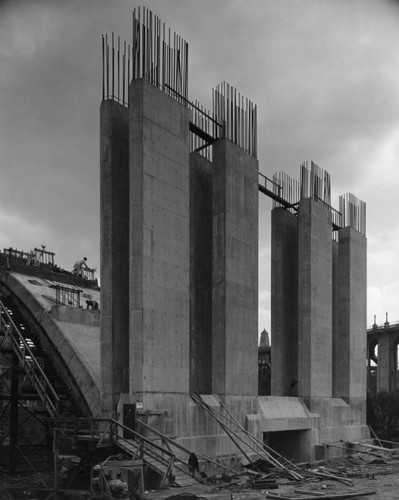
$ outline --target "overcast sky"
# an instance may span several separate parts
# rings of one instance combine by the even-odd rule
[[[397,173],[399,154],[399,2],[382,0],[150,0],[144,3],[122,0],[0,0],[0,246],[28,250],[40,244],[55,252],[57,264],[70,270],[76,258],[86,255],[90,266],[99,268],[99,108],[101,100],[101,35],[113,31],[124,40],[131,42],[131,13],[134,7],[145,5],[189,43],[189,98],[211,108],[211,89],[222,81],[227,81],[258,105],[258,157],[261,172],[270,177],[277,171],[284,171],[299,180],[299,163],[310,158],[331,175],[333,207],[338,208],[338,195],[351,192],[367,203],[368,270],[368,326],[376,313],[378,323],[383,323],[387,311],[391,322],[399,321],[399,260],[396,255],[399,244],[399,179]],[[260,194],[260,297],[259,330],[270,329],[270,201]]]

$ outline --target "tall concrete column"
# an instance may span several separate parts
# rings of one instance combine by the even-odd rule
[[[377,377],[377,392],[384,391],[389,392],[391,388],[390,379],[391,364],[390,345],[388,331],[386,335],[380,335],[378,343],[378,354]]]
[[[128,331],[129,313],[129,282],[128,277],[129,243],[129,142],[128,109],[112,100],[102,101],[100,112],[100,230],[101,278],[101,382],[102,406],[101,410],[102,416],[113,416],[119,394],[129,390],[128,374],[129,358],[129,338]]]
[[[366,237],[351,227],[345,227],[339,231],[338,272],[338,310],[336,311],[338,323],[338,329],[334,338],[335,351],[339,350],[334,357],[333,375],[334,379],[334,396],[343,398],[348,402],[354,399],[366,400],[366,372],[365,367],[367,339],[366,335],[367,327],[366,323],[367,315],[367,268]]]
[[[339,249],[338,242],[334,240],[332,243],[333,261],[333,292],[332,315],[332,346],[333,352],[332,356],[333,376],[333,386],[332,388],[334,397],[337,393],[337,377],[335,373],[335,369],[339,362],[339,358],[342,354],[342,348],[339,339]]]
[[[187,393],[189,385],[189,110],[185,107],[145,80],[134,80],[130,87],[129,116],[130,138],[130,372],[130,392],[139,398],[145,393]]]
[[[214,393],[232,395],[256,395],[258,390],[257,356],[258,278],[258,161],[227,139],[223,139],[214,144],[213,155],[214,172],[213,195],[213,328],[212,388]]]
[[[299,378],[298,395],[304,398],[332,398],[332,254],[331,215],[322,204],[311,198],[301,200],[299,205],[298,228],[298,283],[299,287],[298,306],[299,329],[298,334],[298,374]]]
[[[213,166],[211,162],[198,153],[190,153],[190,160],[190,391],[203,394],[212,394],[212,389],[212,186]]]
[[[278,396],[292,396],[297,395],[298,367],[298,232],[297,217],[284,208],[277,208],[272,209],[271,288],[273,292],[271,299],[271,329],[273,337],[272,354],[272,367],[271,394]]]

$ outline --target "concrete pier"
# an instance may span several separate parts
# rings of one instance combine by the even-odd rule
[[[197,153],[190,153],[190,160],[190,384],[190,391],[202,394],[212,394],[212,389],[212,194],[213,166],[211,162]]]
[[[144,393],[187,393],[189,388],[189,236],[189,109],[144,80],[133,80],[130,89],[129,126],[130,152],[130,260],[129,264],[130,280],[130,324],[129,329],[130,351],[130,363],[129,370],[130,392],[140,401]]]
[[[306,400],[316,397],[328,398],[332,397],[332,252],[331,215],[322,204],[311,198],[301,200],[299,205],[298,226],[298,284],[299,288],[298,305],[298,395]]]
[[[272,227],[271,272],[271,287],[273,291],[271,299],[271,330],[273,334],[271,385],[272,396],[297,396],[298,366],[298,256],[297,252],[298,238],[297,216],[281,207],[273,208],[271,217]]]
[[[129,282],[128,278],[129,256],[129,140],[128,109],[113,100],[106,100],[101,103],[100,116],[100,215],[101,275],[101,345],[102,411],[104,415],[112,416],[112,409],[117,404],[118,394],[129,392],[129,339],[127,334],[129,322]]]
[[[215,93],[214,117],[180,95],[179,88],[160,88],[158,82],[136,75],[129,86],[129,112],[123,107],[103,102],[101,138],[102,161],[102,306],[103,414],[121,417],[124,404],[140,403],[139,409],[154,417],[149,424],[194,452],[212,456],[227,456],[238,452],[234,443],[190,396],[190,391],[201,395],[202,401],[219,410],[225,405],[246,430],[298,461],[326,457],[325,443],[343,439],[368,437],[364,424],[365,380],[356,371],[365,371],[365,353],[361,343],[355,341],[363,326],[365,279],[359,277],[365,270],[365,238],[351,228],[340,231],[339,245],[333,238],[332,212],[328,201],[329,178],[311,161],[310,171],[303,170],[302,200],[295,199],[296,184],[274,183],[273,196],[289,196],[272,214],[272,397],[258,397],[258,162],[256,158],[256,108],[249,106],[250,113],[236,105],[231,113],[223,114],[230,106],[231,88],[223,85]],[[339,357],[338,344],[351,351],[347,357]],[[360,295],[353,300],[356,287],[363,289]],[[355,263],[357,252],[362,258]]]
[[[212,391],[216,394],[257,395],[258,389],[257,356],[258,330],[257,326],[258,292],[258,161],[227,139],[221,139],[214,146],[213,223],[213,310],[212,314],[213,328]]]
[[[338,321],[338,331],[334,338],[334,396],[343,398],[347,402],[359,399],[364,400],[366,392],[366,374],[364,367],[366,357],[366,345],[367,341],[365,333],[367,329],[366,321],[367,315],[367,298],[366,294],[367,274],[366,237],[349,226],[339,231],[338,273],[339,277],[338,291],[339,295],[338,308],[336,313]]]

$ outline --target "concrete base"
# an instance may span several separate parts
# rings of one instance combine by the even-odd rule
[[[369,439],[368,427],[360,423],[358,412],[362,411],[361,406],[355,407],[340,399],[312,400],[310,409],[301,398],[268,396],[235,396],[201,395],[204,401],[218,411],[224,413],[220,401],[225,405],[241,426],[259,440],[265,443],[282,455],[295,462],[310,462],[344,454],[344,450],[332,445],[341,441]],[[229,465],[231,457],[241,457],[243,463],[248,462],[243,452],[250,457],[255,455],[253,447],[240,443],[241,451],[222,429],[218,422],[192,400],[188,394],[177,394],[145,393],[136,401],[128,401],[129,396],[124,397],[126,403],[143,402],[143,410],[148,416],[148,424],[196,454],[216,458]],[[245,433],[238,434],[245,440]],[[188,458],[182,453],[182,459]]]

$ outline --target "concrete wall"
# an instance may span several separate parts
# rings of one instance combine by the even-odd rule
[[[102,414],[112,416],[117,400],[118,394],[129,391],[128,368],[129,363],[128,310],[128,300],[129,292],[128,269],[129,241],[128,237],[129,219],[129,144],[128,109],[114,101],[108,100],[102,102],[100,112],[100,235],[101,257],[101,369]]]
[[[299,205],[298,228],[298,255],[299,259],[298,278],[299,289],[298,306],[299,327],[298,336],[298,395],[304,398],[320,397],[327,398],[332,397],[332,267],[331,216],[323,205],[310,198],[301,200]]]
[[[258,330],[257,326],[258,308],[258,161],[227,139],[222,139],[213,145],[214,182],[213,187],[213,311],[212,315],[213,329],[212,392],[219,394],[238,394],[253,395],[257,394],[257,344]]]
[[[339,231],[339,298],[337,315],[339,326],[335,341],[340,345],[340,355],[334,356],[334,383],[335,397],[341,397],[349,402],[353,399],[365,400],[366,396],[366,374],[365,365],[367,340],[366,336],[367,300],[366,292],[367,282],[367,268],[366,237],[349,226]]]
[[[230,438],[223,430],[214,418],[207,413],[203,408],[195,404],[188,394],[154,394],[147,393],[144,397],[144,409],[158,409],[164,411],[163,415],[151,421],[150,425],[159,430],[166,435],[176,437],[176,441],[194,452],[211,457],[224,456],[231,454],[240,454],[239,450]],[[245,429],[249,430],[261,440],[262,435],[253,431],[249,417],[259,413],[257,396],[229,396],[221,397],[216,395],[203,396],[207,402],[219,412],[224,412],[220,404],[221,399],[229,411]],[[188,460],[186,455],[183,460]]]
[[[212,163],[197,153],[191,153],[190,158],[190,385],[190,391],[202,394],[208,394],[212,392],[212,182],[213,168]]]
[[[189,387],[189,186],[189,110],[144,80],[134,80],[130,87],[129,127],[130,131],[130,260],[129,264],[130,282],[130,393],[139,395],[145,392],[187,392]]]
[[[99,310],[89,310],[81,308],[77,308],[64,305],[56,305],[51,308],[51,312],[53,316],[57,321],[62,322],[74,323],[87,326],[100,327],[100,323],[101,315]]]
[[[297,387],[293,381],[298,381],[298,254],[297,239],[298,235],[297,222],[297,217],[283,208],[273,208],[272,213],[272,234],[271,265],[271,287],[273,291],[271,298],[271,330],[273,334],[271,394],[275,396],[297,395]]]

